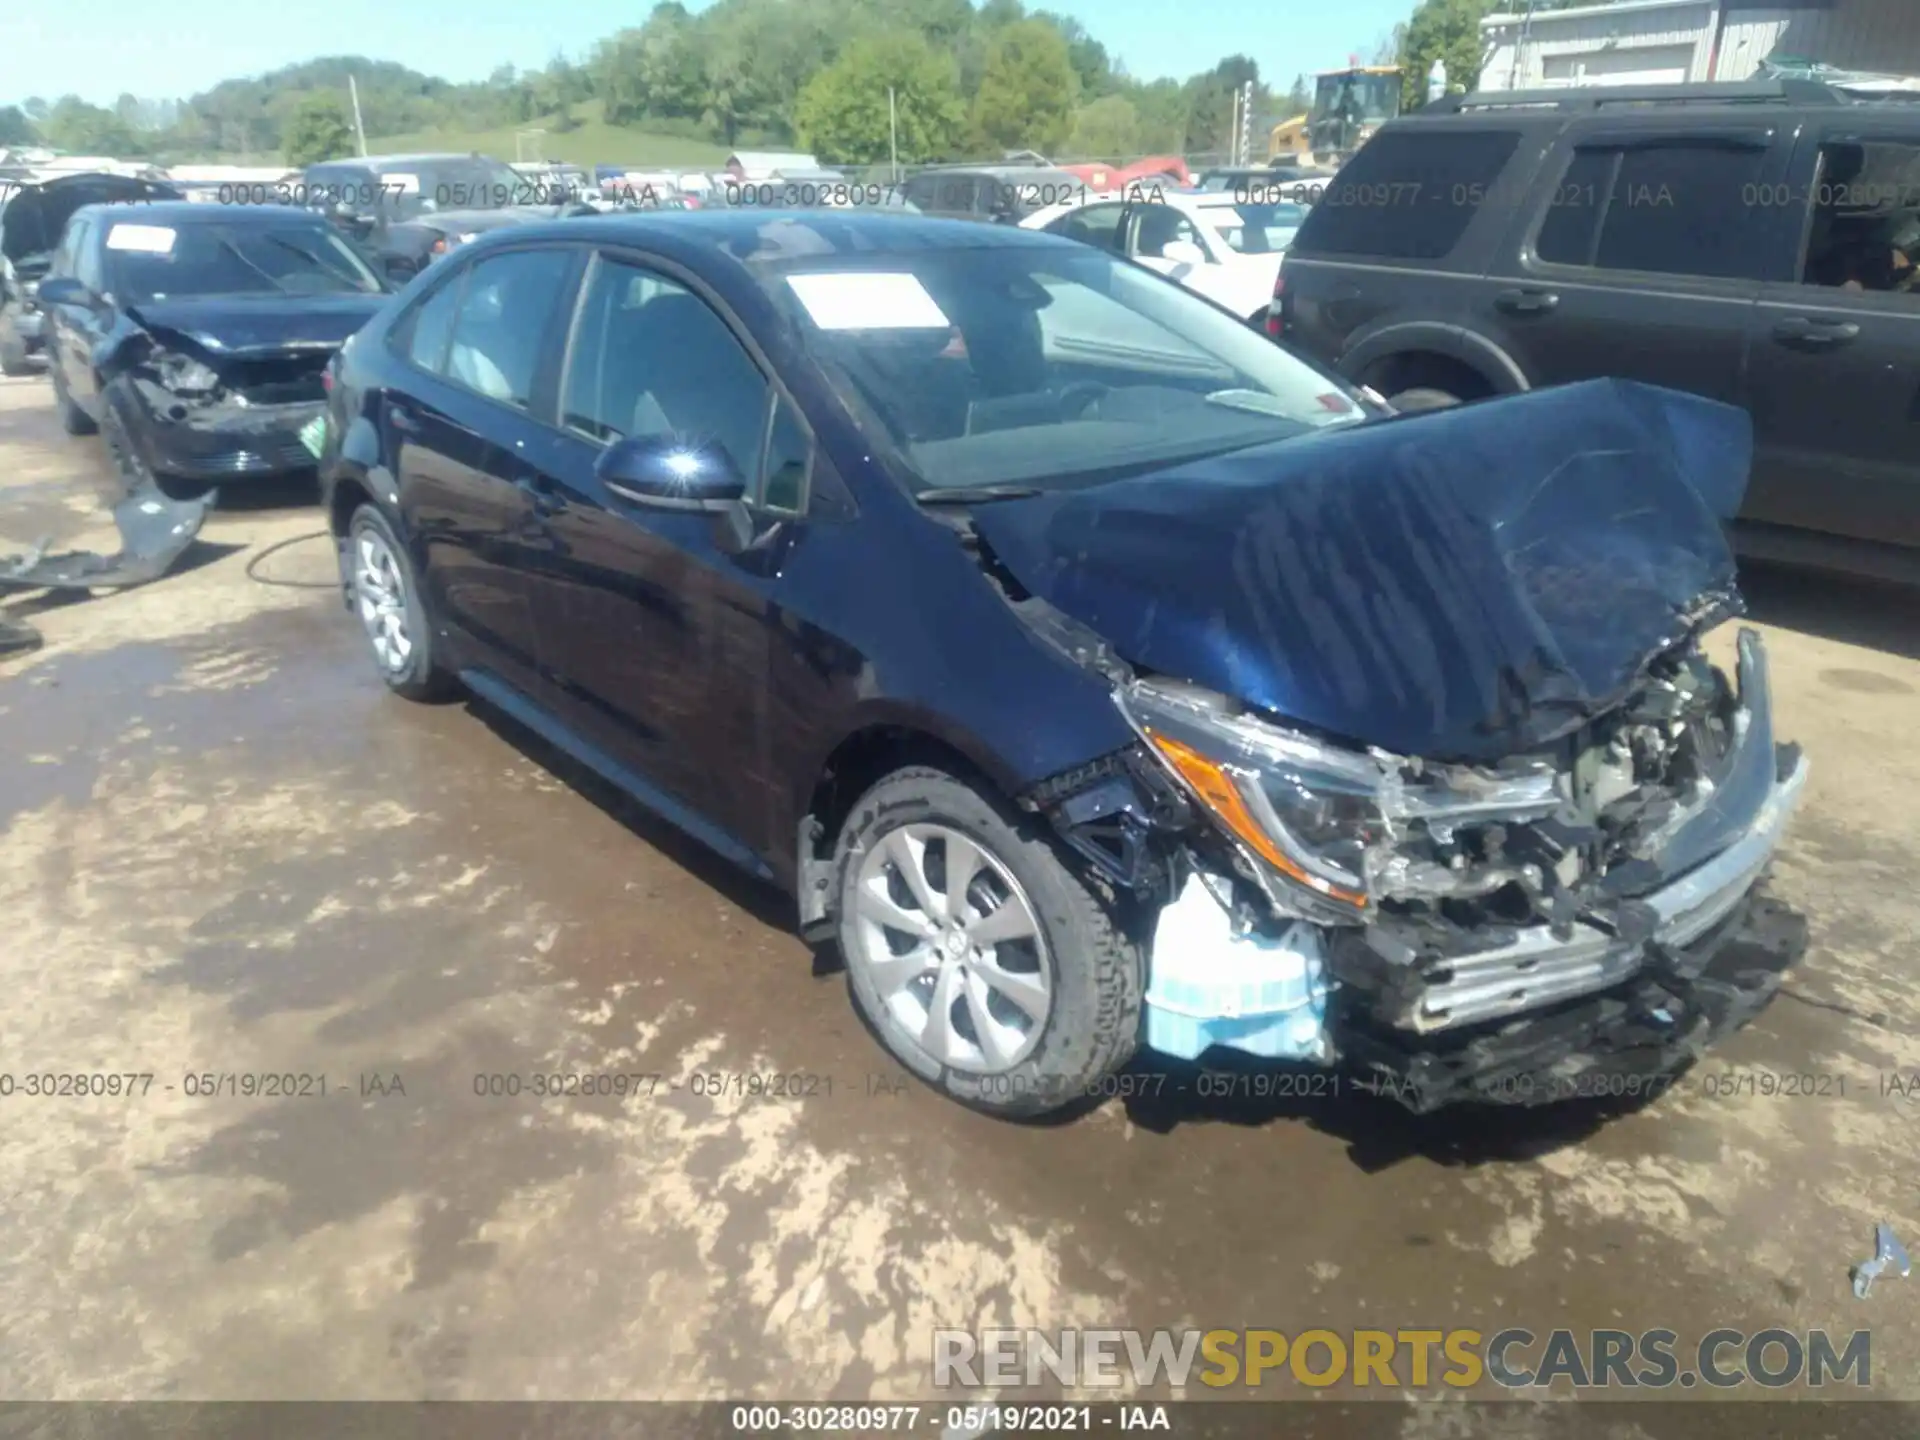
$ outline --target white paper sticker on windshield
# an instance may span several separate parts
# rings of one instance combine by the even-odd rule
[[[379,177],[381,187],[391,193],[418,194],[421,190],[421,182],[418,174],[399,172],[388,172]]]
[[[176,240],[176,232],[173,228],[138,224],[115,224],[109,232],[106,241],[107,249],[158,254],[171,254]]]
[[[790,275],[787,281],[816,325],[826,330],[901,329],[946,329],[952,323],[914,274],[908,273],[845,272]]]

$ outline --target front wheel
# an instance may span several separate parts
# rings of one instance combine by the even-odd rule
[[[349,525],[348,545],[351,568],[351,601],[366,633],[376,663],[387,686],[406,699],[428,702],[451,698],[459,689],[456,678],[436,664],[431,623],[410,560],[389,519],[375,506],[365,503],[354,512]]]
[[[0,374],[9,377],[28,376],[36,370],[27,351],[26,343],[21,340],[11,322],[0,318]]]
[[[894,1056],[907,1068],[964,1103],[1007,1117],[1039,1115],[1069,1107],[1099,1092],[1099,1083],[1128,1061],[1138,1044],[1146,962],[1115,908],[1071,870],[1051,840],[998,801],[941,770],[915,767],[888,776],[860,798],[842,830],[836,851],[839,936],[853,1001]]]

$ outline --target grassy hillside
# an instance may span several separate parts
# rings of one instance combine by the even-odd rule
[[[478,151],[512,163],[516,158],[516,129],[545,127],[547,133],[539,138],[541,159],[591,166],[599,163],[622,164],[635,168],[719,167],[728,155],[725,148],[708,142],[610,125],[601,120],[598,102],[590,102],[574,107],[579,127],[563,133],[554,128],[552,117],[530,122],[524,127],[507,126],[485,131],[429,131],[376,137],[369,134],[368,147],[373,153],[460,152]],[[534,158],[529,140],[528,159]]]

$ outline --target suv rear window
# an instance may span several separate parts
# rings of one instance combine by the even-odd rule
[[[1719,278],[1759,278],[1769,247],[1754,236],[1753,196],[1770,159],[1764,148],[1675,141],[1629,148],[1580,148],[1549,200],[1547,213],[1533,247],[1542,262],[1604,269]]]
[[[1440,260],[1452,252],[1519,145],[1518,130],[1387,129],[1365,144],[1327,185],[1318,204],[1314,205],[1292,246],[1294,255]]]

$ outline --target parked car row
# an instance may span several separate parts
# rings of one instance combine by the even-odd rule
[[[839,948],[854,1004],[898,1062],[959,1100],[1005,1115],[1056,1111],[1102,1090],[1141,1047],[1190,1060],[1212,1049],[1351,1072],[1420,1110],[1465,1100],[1536,1101],[1567,1093],[1554,1077],[1600,1071],[1652,1084],[1767,1003],[1803,938],[1757,888],[1808,775],[1805,759],[1775,738],[1761,640],[1744,633],[1730,674],[1707,663],[1699,637],[1739,608],[1723,524],[1743,495],[1751,426],[1736,407],[1610,380],[1407,416],[1180,283],[1196,249],[1270,263],[1293,220],[1205,194],[1123,205],[1104,241],[1073,240],[1076,206],[1023,227],[849,210],[528,216],[473,231],[391,291],[328,192],[320,208],[152,202],[75,209],[38,287],[60,417],[76,433],[98,426],[129,482],[317,466],[346,606],[385,685],[410,700],[466,693],[512,717],[747,871],[792,892],[802,933]],[[321,178],[344,194],[373,183],[387,233],[459,212],[405,204],[459,182],[417,169]]]

